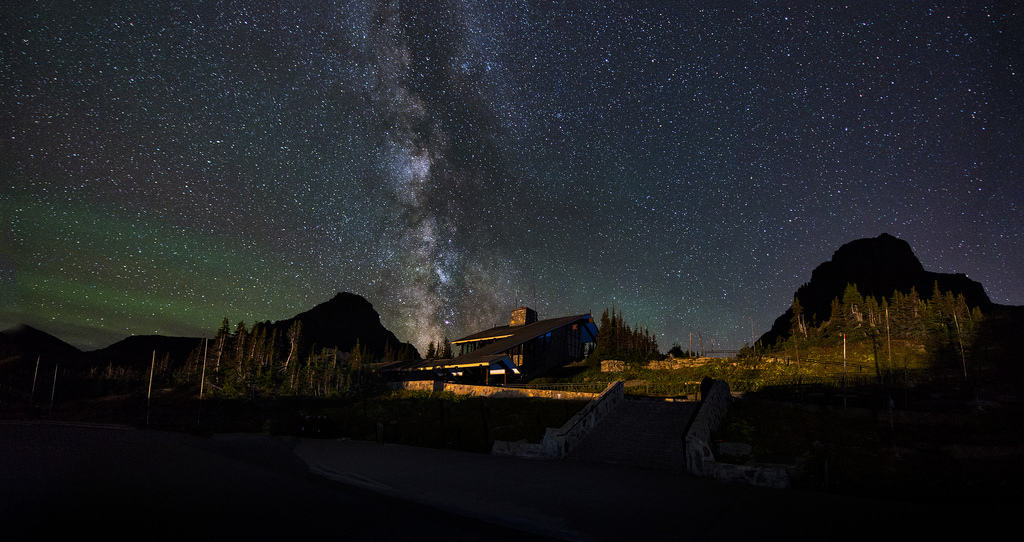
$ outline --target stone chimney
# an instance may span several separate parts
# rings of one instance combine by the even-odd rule
[[[512,311],[509,326],[513,327],[526,325],[537,321],[538,317],[537,312],[525,306],[516,309]]]

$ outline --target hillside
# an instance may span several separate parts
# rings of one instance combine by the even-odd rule
[[[147,366],[154,351],[161,357],[167,356],[173,362],[183,363],[190,353],[202,342],[202,338],[196,337],[172,337],[160,335],[133,335],[106,347],[85,353],[86,359],[92,364],[105,364],[110,363],[121,366]]]
[[[75,358],[82,353],[79,349],[50,334],[27,325],[22,324],[0,332],[0,359],[5,359],[14,356],[32,356],[37,355],[58,358]]]
[[[0,332],[0,382],[13,386],[25,386],[32,378],[37,359],[45,366],[52,367],[54,363],[69,365],[79,363],[83,354],[80,350],[52,335],[27,325],[20,325]]]
[[[204,352],[208,367],[206,373],[214,388],[230,394],[269,392],[293,393],[311,390],[318,395],[352,386],[350,371],[358,371],[361,365],[381,360],[419,359],[418,351],[410,344],[402,342],[382,324],[372,304],[361,296],[344,292],[325,302],[285,320],[258,322],[249,331],[241,321],[232,328],[226,318],[220,329],[213,332],[208,343],[199,337],[170,337],[159,335],[135,335],[95,351],[83,352],[53,336],[25,325],[0,332],[0,382],[19,392],[28,392],[37,356],[49,376],[59,363],[61,380],[72,384],[78,396],[98,396],[136,388],[138,382],[146,380],[155,350],[155,385],[174,387],[184,384],[197,385],[203,370]]]

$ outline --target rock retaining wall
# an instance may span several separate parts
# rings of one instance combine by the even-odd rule
[[[728,384],[724,381],[707,378],[701,384],[702,400],[684,437],[685,463],[688,472],[694,476],[711,478],[726,482],[760,486],[782,488],[789,487],[790,481],[787,467],[774,465],[737,465],[717,462],[710,446],[711,433],[716,430],[726,416],[731,395]]]
[[[620,360],[602,360],[601,363],[601,372],[621,372],[625,370],[625,362]]]
[[[700,367],[712,361],[714,358],[707,357],[689,358],[677,358],[669,357],[663,360],[651,360],[646,363],[645,368],[652,370],[676,370],[686,368]],[[601,363],[601,372],[623,372],[626,368],[626,362],[619,360],[603,360]]]
[[[523,441],[512,442],[496,440],[492,447],[492,455],[508,455],[531,458],[563,458],[612,410],[624,400],[624,391],[623,382],[618,381],[608,385],[605,390],[595,397],[577,413],[559,428],[547,428],[540,444]]]
[[[686,368],[699,367],[707,364],[714,359],[709,357],[685,358],[676,358],[670,357],[663,360],[652,360],[647,363],[647,368],[651,370],[674,370]]]
[[[558,390],[473,385],[427,380],[411,381],[393,382],[388,385],[393,389],[400,389],[417,391],[440,392],[446,391],[459,395],[464,395],[484,397],[511,398],[519,398],[530,397],[554,399],[594,399],[600,395],[599,393]]]

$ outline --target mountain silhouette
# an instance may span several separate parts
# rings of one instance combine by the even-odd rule
[[[101,349],[84,352],[52,335],[26,325],[20,325],[0,332],[0,373],[23,378],[26,371],[32,372],[37,355],[51,365],[56,362],[67,368],[83,368],[111,364],[115,366],[147,368],[155,349],[158,362],[168,355],[171,366],[183,365],[190,354],[201,346],[202,337],[172,337],[160,335],[133,335]],[[388,351],[412,359],[419,359],[419,354],[413,345],[399,341],[395,335],[383,326],[372,304],[361,296],[343,291],[333,298],[291,318],[274,322],[256,323],[270,334],[277,333],[285,337],[288,330],[297,320],[302,324],[302,343],[320,348],[337,348],[342,352],[350,352],[357,342],[370,353],[372,358],[379,359]]]
[[[419,359],[419,354],[413,345],[399,341],[396,336],[381,323],[379,315],[369,301],[359,295],[347,292],[341,292],[331,299],[291,318],[271,323],[265,322],[257,325],[267,326],[270,330],[285,333],[297,321],[301,322],[302,342],[322,348],[337,348],[343,352],[352,351],[358,339],[360,345],[369,351],[373,358],[380,359],[389,348],[395,355],[405,350],[412,359]]]
[[[0,380],[8,385],[20,388],[32,382],[37,360],[49,372],[56,363],[66,367],[75,365],[81,361],[83,353],[73,346],[48,333],[27,325],[19,325],[0,332]]]
[[[795,295],[812,323],[824,322],[831,317],[831,300],[842,297],[847,284],[855,284],[862,295],[883,298],[889,297],[896,291],[906,293],[913,289],[924,299],[930,299],[937,283],[938,290],[964,296],[968,306],[987,310],[993,305],[981,284],[962,274],[949,274],[926,271],[907,242],[883,232],[879,237],[858,239],[842,245],[833,255],[830,261],[822,263],[813,270],[810,281],[799,288]],[[790,335],[793,312],[791,308],[776,319],[770,331],[760,337],[761,344],[770,345]]]
[[[27,325],[22,324],[0,332],[0,359],[15,356],[44,356],[48,358],[63,359],[75,359],[82,353],[79,349],[50,334]]]
[[[174,337],[159,335],[133,335],[103,348],[85,353],[86,358],[91,362],[103,364],[110,363],[121,366],[148,367],[155,350],[158,361],[167,354],[173,362],[184,362],[193,349],[201,344],[202,338],[194,337]]]

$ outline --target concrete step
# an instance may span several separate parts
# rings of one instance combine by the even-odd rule
[[[665,402],[645,400],[627,399],[595,427],[570,455],[569,459],[587,462],[621,464],[653,469],[681,471],[684,465],[683,450],[683,433],[697,403],[685,402]]]

